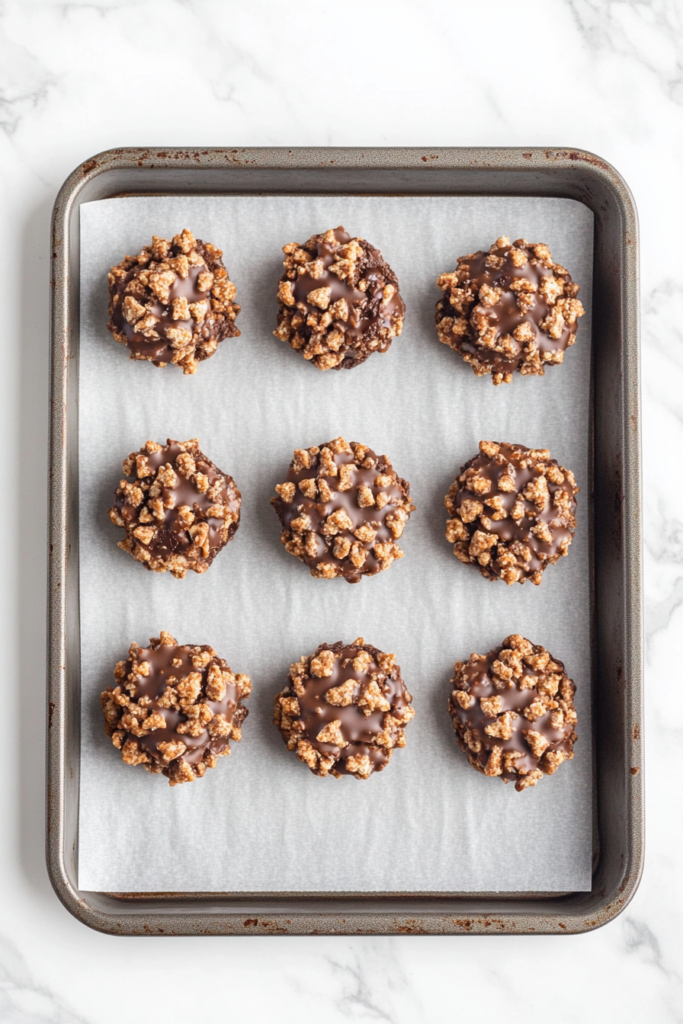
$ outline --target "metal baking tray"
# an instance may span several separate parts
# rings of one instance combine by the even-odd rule
[[[47,866],[55,892],[69,911],[86,925],[111,934],[428,934],[575,933],[589,931],[613,919],[630,901],[639,883],[643,861],[641,513],[637,214],[628,186],[612,166],[591,153],[575,150],[468,148],[146,149],[108,150],[77,167],[64,184],[55,202],[52,233],[51,384],[47,753]],[[176,893],[124,894],[78,890],[77,873],[80,740],[80,683],[78,510],[79,240],[79,204],[119,195],[168,194],[301,194],[553,196],[583,201],[594,212],[593,417],[594,522],[592,560],[593,577],[594,863],[591,892],[556,894],[511,893],[358,894]]]

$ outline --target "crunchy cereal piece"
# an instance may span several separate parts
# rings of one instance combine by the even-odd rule
[[[374,772],[383,770],[389,762],[393,749],[405,746],[405,727],[414,716],[411,697],[404,684],[394,655],[383,654],[359,637],[351,644],[321,644],[312,656],[304,656],[291,666],[286,688],[275,697],[274,721],[287,745],[318,776],[351,774],[360,779],[366,779]]]
[[[281,539],[287,551],[305,563],[314,577],[327,579],[342,577],[351,583],[359,582],[363,575],[376,575],[404,555],[397,542],[415,506],[409,498],[410,485],[398,476],[386,456],[379,456],[366,446],[338,438],[323,445],[296,451],[285,482],[276,486],[278,497],[270,499],[282,523]]]
[[[131,359],[148,360],[160,368],[172,363],[182,368],[185,375],[194,373],[199,362],[212,356],[221,340],[241,335],[234,322],[241,307],[234,302],[235,289],[222,262],[222,251],[209,243],[202,242],[186,229],[170,241],[157,237],[135,257],[127,256],[109,272],[109,329],[115,340],[129,347]]]
[[[154,572],[169,571],[174,577],[183,578],[189,569],[200,574],[208,569],[216,555],[232,538],[239,525],[241,496],[232,477],[219,470],[201,451],[197,438],[182,443],[169,439],[165,447],[150,441],[123,461],[123,471],[134,481],[121,480],[109,516],[113,524],[126,530],[126,537],[117,545]]]
[[[241,740],[241,725],[248,713],[242,702],[251,693],[251,680],[244,674],[234,675],[226,662],[209,645],[180,645],[168,632],[162,632],[159,638],[151,638],[149,648],[140,648],[135,642],[131,643],[127,660],[118,662],[114,671],[115,685],[100,694],[106,733],[116,748],[121,750],[123,761],[131,765],[142,764],[150,773],[166,775],[171,786],[203,777],[207,768],[215,767],[218,757],[230,754],[229,740]]]
[[[491,374],[493,384],[510,383],[515,371],[523,375],[544,375],[544,366],[562,364],[565,350],[575,342],[578,318],[584,315],[583,305],[576,297],[580,289],[565,269],[554,262],[546,245],[528,243],[524,238],[511,243],[507,237],[500,237],[487,252],[481,251],[458,258],[458,270],[440,275],[436,283],[445,296],[436,305],[436,323],[439,340],[460,354],[478,376]]]
[[[278,288],[278,328],[273,333],[321,370],[351,368],[363,362],[374,352],[387,352],[393,338],[401,335],[405,306],[398,290],[398,280],[380,252],[363,239],[350,237],[343,227],[310,237],[304,244],[290,243],[283,247],[285,271]]]
[[[467,662],[456,662],[448,708],[460,746],[473,766],[483,774],[499,776],[506,782],[514,781],[517,792],[532,787],[545,775],[552,775],[562,762],[573,758],[573,747],[577,739],[575,729],[577,718],[574,702],[575,684],[566,674],[563,663],[553,658],[546,650],[516,634],[507,637],[502,645],[485,655],[472,654]]]
[[[462,562],[475,565],[488,580],[502,579],[508,584],[529,580],[538,586],[546,568],[567,554],[576,529],[576,496],[579,491],[572,473],[551,458],[547,449],[529,449],[522,445],[481,441],[479,454],[465,464],[444,500],[450,517],[446,526],[446,539],[454,544],[453,553]]]

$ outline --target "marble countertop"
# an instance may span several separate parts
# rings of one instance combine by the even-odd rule
[[[13,1024],[119,1024],[120,1019],[312,1020],[444,1021],[480,1013],[484,993],[488,1014],[512,1024],[544,1015],[558,1021],[674,1022],[683,1019],[683,890],[678,872],[683,835],[675,760],[683,735],[675,717],[682,684],[674,637],[683,635],[683,490],[677,445],[683,445],[683,264],[679,248],[683,222],[683,6],[679,0],[531,0],[466,4],[452,0],[349,0],[340,8],[328,0],[306,0],[284,6],[273,0],[6,0],[0,7],[0,148],[2,223],[0,246],[3,317],[0,422],[9,474],[21,497],[0,508],[6,545],[0,589],[2,648],[10,657],[2,679],[2,713],[6,726],[0,789],[2,912],[0,920],[0,1020]],[[49,218],[56,191],[72,168],[97,152],[120,145],[404,145],[408,146],[509,145],[588,148],[614,164],[633,190],[641,219],[646,633],[647,864],[640,890],[619,919],[595,933],[560,938],[494,937],[120,939],[93,933],[69,916],[52,893],[44,865],[43,719]]]

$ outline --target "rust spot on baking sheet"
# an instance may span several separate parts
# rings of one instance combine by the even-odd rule
[[[631,767],[630,772],[631,770],[631,775],[634,776],[638,774],[639,772],[639,767]]]
[[[633,728],[633,739],[637,741],[640,737],[640,728],[639,723],[636,723]]]
[[[521,154],[523,158],[528,160],[532,159],[533,154],[531,153],[525,152]]]
[[[404,925],[397,925],[397,931],[403,934],[425,934],[426,932],[425,928],[414,919],[408,919]]]
[[[272,932],[276,932],[280,934],[287,934],[287,929],[283,927],[276,922],[262,919],[260,923],[261,927],[268,929]]]
[[[258,925],[258,919],[254,918],[248,918],[243,921],[243,927],[250,927]]]
[[[98,166],[98,160],[92,159],[83,164],[81,169],[83,175],[87,175],[89,173]]]
[[[430,155],[428,156],[422,156],[421,159],[423,162],[427,162],[438,159],[438,155]]]
[[[55,702],[51,701],[49,703],[48,726],[48,728],[52,728],[53,722],[53,718],[56,707]]]
[[[630,884],[630,875],[626,875],[621,885],[619,886],[618,891],[621,895]],[[618,901],[621,903],[622,901]],[[622,859],[623,862],[623,856]]]
[[[558,922],[558,925],[561,929],[566,930],[566,925],[560,922]]]
[[[607,163],[592,154],[577,151],[553,150],[545,150],[545,156],[547,160],[568,160],[582,163],[586,163],[606,171],[612,170]]]

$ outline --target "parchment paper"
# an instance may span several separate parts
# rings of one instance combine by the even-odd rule
[[[123,197],[81,207],[80,544],[82,695],[79,885],[89,891],[558,891],[591,888],[591,795],[588,478],[589,382],[593,218],[588,208],[574,201],[547,198],[265,197]],[[200,781],[171,789],[165,779],[125,765],[104,734],[98,696],[133,639],[143,646],[163,628],[187,643],[211,643],[234,670],[251,674],[254,686],[241,743]],[[437,274],[455,268],[456,256],[489,246],[500,234],[544,242],[579,282],[586,313],[564,365],[496,389],[437,341],[433,320]],[[357,585],[314,579],[279,543],[279,523],[269,501],[296,448],[326,442],[340,434],[387,454],[410,485],[417,508],[403,536],[404,560]],[[543,446],[574,471],[581,487],[578,530],[568,557],[548,570],[540,587],[491,583],[455,559],[445,538],[444,494],[463,463],[476,453],[480,438]],[[474,772],[457,746],[446,707],[453,662],[486,651],[513,631],[522,633],[564,661],[578,688],[579,739],[575,759],[525,793]],[[365,781],[316,777],[287,750],[272,722],[273,695],[283,687],[289,664],[321,643],[358,637],[396,655],[417,710],[404,749],[396,751],[387,770]],[[403,334],[389,350],[351,371],[321,373],[273,336],[282,245],[341,224],[379,247],[398,275],[407,310]],[[137,253],[155,234],[170,237],[185,226],[221,247],[240,302],[241,339],[225,341],[194,377],[130,360],[107,332],[107,269],[127,253]],[[168,439],[196,438],[218,466],[233,475],[243,495],[242,526],[206,574],[181,580],[148,572],[115,545],[122,535],[106,517],[125,456],[149,439]]]

